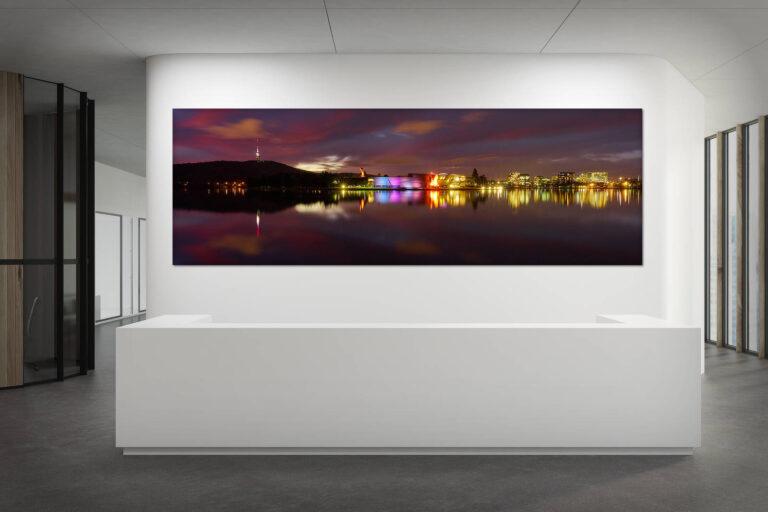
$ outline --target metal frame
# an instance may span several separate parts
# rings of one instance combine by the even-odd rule
[[[758,149],[761,143],[764,150],[763,159],[764,166],[760,171],[764,174],[763,218],[768,220],[768,176],[765,175],[768,171],[768,126],[764,123],[768,123],[768,118],[764,117],[762,118],[765,129],[759,135],[763,139],[758,141]],[[768,344],[765,333],[766,328],[765,321],[768,321],[768,275],[765,275],[768,267],[768,257],[764,256],[768,247],[764,247],[763,278],[765,284],[763,297],[764,305],[764,324],[761,326],[764,332],[763,337],[763,343],[758,348],[758,356],[766,357],[766,344]],[[764,245],[768,245],[768,221],[764,221],[764,226],[763,241]]]
[[[77,244],[77,267],[78,271],[77,288],[77,297],[79,309],[78,318],[78,330],[80,338],[80,375],[88,374],[89,350],[87,320],[92,298],[88,297],[88,270],[86,256],[88,249],[87,238],[88,225],[87,221],[88,215],[88,197],[89,191],[93,184],[88,182],[88,141],[87,110],[88,102],[86,93],[79,92],[79,104],[78,123],[80,142],[78,150],[79,154],[78,162],[79,166],[77,177],[78,217]]]
[[[113,213],[94,210],[94,226],[95,224],[95,215],[98,214],[114,216],[120,218],[119,226],[120,230],[119,234],[120,246],[120,261],[119,266],[120,270],[119,289],[119,295],[120,301],[119,314],[115,316],[97,319],[94,318],[94,324],[117,319],[122,318],[123,306],[123,277],[122,273],[123,265],[123,228],[122,215]],[[94,269],[95,267],[95,248],[94,250]],[[94,231],[94,235],[93,239],[95,240],[95,228]],[[94,301],[95,299],[95,291],[94,293]]]
[[[710,233],[711,229],[710,223],[711,217],[710,201],[711,195],[711,188],[710,183],[712,170],[710,165],[711,159],[711,150],[710,145],[711,141],[717,140],[717,134],[704,138],[705,185],[704,215],[705,221],[705,244],[704,253],[705,257],[704,272],[704,289],[705,293],[704,316],[704,342],[716,345],[716,341],[711,340],[710,325],[710,305],[711,301],[710,264],[711,253],[710,249],[711,241]]]
[[[750,167],[750,157],[755,158],[759,155],[750,155],[749,148],[749,144],[750,140],[749,131],[750,126],[757,125],[758,119],[743,124],[743,157],[744,167],[743,171],[742,200],[743,209],[742,216],[742,254],[743,276],[743,288],[742,292],[743,296],[743,327],[742,325],[743,352],[756,355],[758,350],[750,350],[749,345],[750,288],[749,283],[749,230],[750,220],[749,209],[750,203],[749,199],[750,185],[749,169]]]
[[[137,278],[138,284],[138,305],[137,312],[142,313],[146,312],[146,306],[143,310],[141,307],[141,271],[142,267],[141,248],[142,220],[146,224],[147,221],[146,218],[138,217],[138,223],[137,221],[138,229],[138,235],[137,239],[138,247],[138,255],[137,259],[138,263],[138,274]]]
[[[63,211],[63,150],[64,110],[63,106],[64,100],[64,85],[60,83],[57,86],[57,108],[55,162],[55,192],[54,223],[55,227],[54,240],[55,275],[54,282],[55,313],[54,320],[55,353],[57,368],[57,380],[61,381],[64,379],[63,334],[63,233],[64,226]]]
[[[722,212],[721,223],[722,234],[721,247],[723,258],[722,292],[723,297],[720,314],[723,314],[722,331],[721,335],[722,341],[721,347],[736,350],[736,344],[730,345],[729,334],[730,324],[728,316],[728,310],[729,286],[730,282],[729,275],[731,269],[728,245],[730,230],[728,225],[729,215],[729,185],[728,181],[730,170],[728,163],[729,157],[729,137],[738,133],[736,127],[723,131],[722,144],[723,146],[721,151],[722,159],[720,163],[722,171],[722,204],[721,208]]]
[[[88,348],[88,369],[95,370],[95,320],[94,316],[95,290],[95,261],[94,257],[95,247],[95,235],[94,230],[95,216],[95,100],[87,100],[87,158],[86,180],[89,185],[87,192],[86,223],[86,254],[87,284],[88,310],[86,316],[86,321]]]

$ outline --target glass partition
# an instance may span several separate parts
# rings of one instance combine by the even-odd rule
[[[78,268],[77,264],[71,263],[65,263],[63,267],[63,364],[64,376],[68,376],[75,375],[80,373],[80,347],[78,285]]]
[[[80,303],[81,299],[80,270],[79,264],[81,231],[80,206],[80,187],[82,136],[81,124],[84,120],[81,111],[81,94],[77,91],[64,87],[63,96],[63,142],[62,153],[63,159],[62,172],[63,252],[63,354],[64,376],[80,373],[80,339],[81,314]]]
[[[93,141],[87,114],[93,106],[84,93],[51,82],[25,77],[23,99],[23,276],[23,355],[25,384],[63,378],[88,372],[87,356],[93,352],[92,338],[83,320],[90,315],[91,302],[85,292],[92,268],[84,256],[88,248],[88,232],[91,227],[91,203],[85,199],[89,190],[89,171],[92,167],[92,155],[86,150]]]

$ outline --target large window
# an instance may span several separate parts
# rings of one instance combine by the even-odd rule
[[[138,219],[139,239],[139,254],[138,258],[139,272],[138,284],[139,290],[139,311],[141,312],[146,311],[146,248],[147,232],[146,219],[142,219]]]
[[[766,283],[765,263],[766,169],[766,117],[705,139],[706,205],[705,341],[765,357]]]
[[[739,158],[740,134],[738,130],[733,130],[725,134],[725,149],[726,201],[727,206],[726,213],[726,266],[727,270],[726,279],[726,328],[724,341],[726,345],[732,347],[741,346],[743,328],[742,305],[742,218],[742,200],[741,173],[739,167]]]
[[[122,250],[121,237],[121,216],[112,214],[95,213],[95,317],[97,321],[121,316],[121,254]]]
[[[718,138],[713,136],[705,141],[706,153],[705,157],[707,197],[706,258],[706,293],[707,297],[706,314],[705,339],[710,342],[716,343],[721,339],[720,329],[722,290],[721,284],[722,280],[722,219],[721,196],[722,192],[720,166],[718,162],[719,155]]]
[[[108,213],[96,213],[95,251],[96,266],[95,271],[96,321],[135,315],[146,310],[146,279],[145,274],[146,264],[144,260],[146,248],[146,220],[135,217]]]
[[[745,130],[746,203],[745,209],[746,213],[746,312],[747,317],[745,350],[756,354],[759,350],[759,341],[760,333],[763,329],[765,305],[764,298],[765,291],[764,254],[762,243],[765,226],[765,212],[764,193],[765,189],[764,174],[760,172],[761,159],[759,154],[760,148],[760,127],[758,121],[748,125]]]

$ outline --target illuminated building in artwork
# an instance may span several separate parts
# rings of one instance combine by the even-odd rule
[[[424,183],[421,179],[409,177],[395,176],[392,177],[384,176],[373,178],[373,188],[394,189],[417,189],[424,188]]]
[[[442,174],[439,175],[444,186],[448,188],[460,188],[466,186],[467,182],[467,176],[463,175],[455,174]]]
[[[589,172],[584,172],[577,175],[574,180],[577,184],[581,185],[594,186],[598,186],[603,187],[608,185],[609,181],[607,172],[603,171],[587,171]]]
[[[439,188],[443,189],[458,188],[466,188],[469,184],[467,175],[454,174],[441,173],[432,175],[428,178],[427,184],[428,188]]]
[[[255,154],[255,159],[256,161],[260,161],[260,154],[259,143],[259,139],[257,139],[257,142]]]
[[[604,186],[608,184],[608,176],[607,172],[603,171],[593,171],[587,173],[589,182],[591,184],[593,183],[599,185]]]
[[[549,185],[550,183],[550,179],[544,176],[535,176],[533,179],[533,186],[536,187],[544,187]]]
[[[527,187],[531,186],[531,178],[530,174],[526,174],[524,173],[519,175],[518,181],[517,185],[521,187]]]
[[[518,172],[510,172],[507,178],[507,182],[510,186],[514,186],[518,185],[519,178],[521,174]]]
[[[565,172],[559,172],[558,177],[558,184],[562,186],[574,185],[574,172],[563,171]]]

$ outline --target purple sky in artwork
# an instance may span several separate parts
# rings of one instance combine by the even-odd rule
[[[253,160],[258,146],[262,160],[273,160],[311,171],[356,172],[362,167],[372,174],[404,175],[410,173],[442,172],[468,174],[475,168],[490,178],[500,178],[513,171],[548,176],[561,171],[607,171],[611,177],[626,176],[636,177],[642,174],[642,110],[638,109],[175,109],[174,114],[174,163],[226,160]]]

